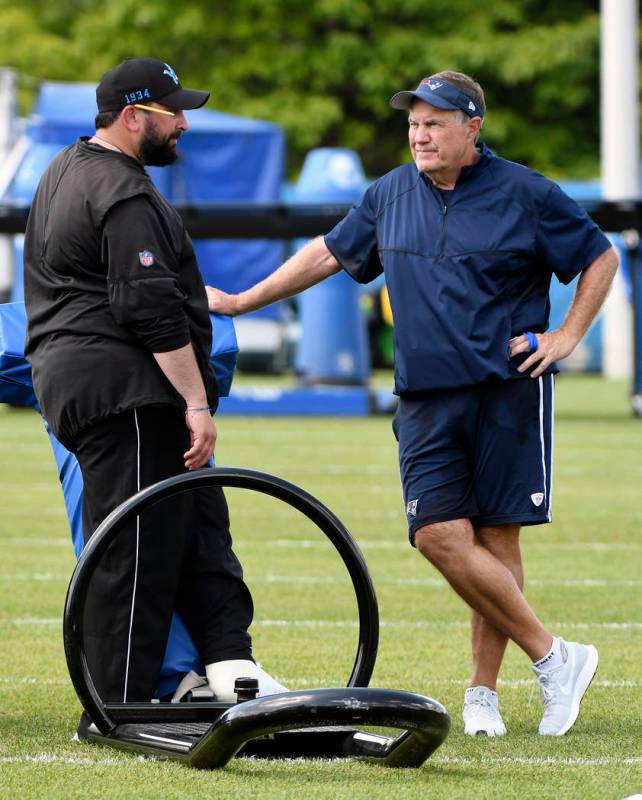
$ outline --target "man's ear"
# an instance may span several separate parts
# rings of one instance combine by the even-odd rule
[[[469,128],[475,139],[477,138],[481,129],[484,120],[480,117],[472,117],[470,120]]]
[[[134,133],[138,132],[142,129],[143,123],[143,112],[137,109],[132,105],[127,105],[122,110],[119,117],[119,121],[127,131]]]

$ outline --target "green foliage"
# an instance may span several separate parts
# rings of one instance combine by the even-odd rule
[[[185,84],[211,89],[211,106],[227,112],[268,119],[283,125],[288,134],[291,166],[298,169],[305,151],[313,146],[346,146],[358,150],[369,174],[378,175],[407,158],[405,116],[388,108],[388,98],[400,88],[413,88],[423,76],[448,67],[471,73],[485,87],[489,110],[483,138],[504,155],[555,176],[582,177],[596,174],[598,153],[598,3],[578,0],[538,2],[531,0],[498,0],[490,5],[473,0],[328,0],[235,0],[225,4],[202,0],[110,0],[62,0],[55,4],[39,0],[0,0],[0,64],[15,67],[30,78],[96,81],[105,70],[127,56],[153,55],[173,63]],[[24,102],[34,93],[32,80],[23,96]]]

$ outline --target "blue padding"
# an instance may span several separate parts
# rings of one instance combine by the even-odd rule
[[[75,555],[78,558],[84,546],[82,523],[82,505],[83,483],[79,465],[76,457],[65,448],[56,438],[45,421],[45,425],[53,452],[64,497],[65,505],[71,530],[72,540]]]
[[[219,414],[226,415],[300,416],[367,416],[371,410],[371,396],[367,389],[359,387],[344,387],[318,386],[316,387],[284,390],[278,389],[261,389],[233,390],[228,397],[222,399],[219,406]]]
[[[229,394],[236,366],[238,347],[234,325],[231,317],[210,313],[210,319],[212,327],[212,346],[210,360],[216,374],[220,396],[224,397]]]
[[[23,303],[0,304],[0,402],[29,407],[39,410],[33,390],[30,365],[24,357],[23,350],[26,328],[26,317]],[[182,675],[192,669],[202,675],[203,667],[195,645],[187,629],[179,616],[174,613],[156,695],[162,697],[174,691]],[[55,459],[69,521],[74,551],[77,558],[83,548],[82,509],[82,478],[77,459],[55,438],[45,421]],[[229,393],[236,362],[238,348],[232,318],[211,314],[213,341],[211,359],[217,378],[221,395]]]
[[[0,304],[0,403],[7,403],[35,408],[39,410],[33,389],[30,366],[24,356],[24,343],[26,332],[26,318],[24,302]],[[233,322],[231,317],[210,314],[212,329],[212,347],[210,360],[218,381],[220,395],[224,396],[229,393],[236,365],[238,346]]]
[[[202,277],[205,283],[213,285],[228,293],[236,294],[249,288],[264,278],[285,260],[285,247],[282,242],[256,239],[247,241],[235,240],[200,240],[194,240],[194,247]],[[265,307],[251,315],[278,321],[283,321],[282,303],[278,302]]]
[[[33,389],[30,366],[24,357],[24,344],[26,329],[26,317],[23,303],[0,304],[0,402],[39,409]]]

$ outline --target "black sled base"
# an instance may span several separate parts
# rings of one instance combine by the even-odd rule
[[[451,728],[449,715],[441,704],[425,696],[403,691],[355,687],[351,688],[319,689],[281,693],[233,705],[209,702],[181,704],[108,704],[105,709],[114,720],[120,720],[107,735],[91,725],[86,738],[91,742],[142,754],[179,761],[196,768],[210,769],[223,767],[234,755],[266,758],[354,758],[392,767],[418,767],[442,744]],[[385,736],[361,730],[363,726],[401,729],[397,736]]]

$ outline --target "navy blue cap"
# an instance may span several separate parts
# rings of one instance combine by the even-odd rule
[[[407,110],[415,98],[435,107],[446,110],[461,110],[470,117],[484,117],[484,111],[473,99],[453,85],[435,77],[428,77],[423,79],[415,91],[399,91],[390,100],[390,106],[396,109]]]

